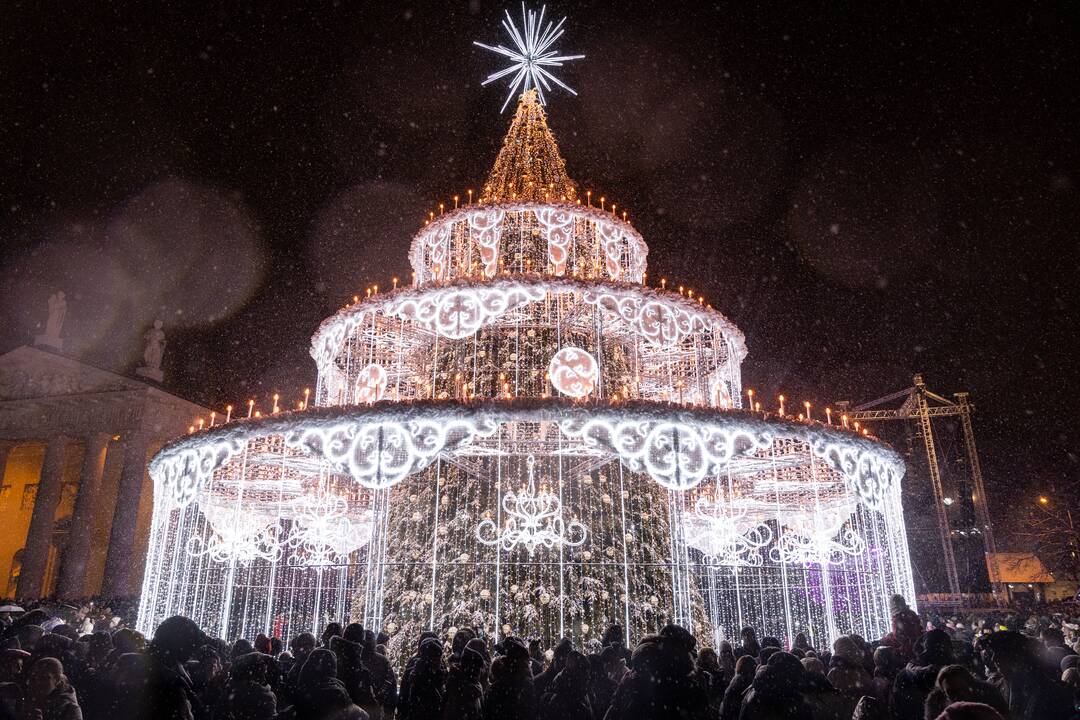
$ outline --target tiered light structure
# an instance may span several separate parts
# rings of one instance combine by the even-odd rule
[[[165,447],[151,462],[156,501],[139,618],[146,631],[171,614],[185,613],[217,635],[291,634],[349,618],[391,633],[391,653],[410,652],[420,631],[473,626],[490,635],[593,638],[609,622],[624,625],[629,642],[670,622],[685,624],[708,643],[736,635],[743,624],[786,639],[805,631],[818,646],[847,631],[875,638],[889,629],[888,597],[897,592],[914,596],[900,498],[903,462],[889,447],[840,426],[743,409],[740,366],[747,352],[741,332],[723,315],[684,295],[645,287],[647,244],[613,209],[593,207],[568,176],[534,89],[523,94],[491,176],[477,200],[432,217],[414,238],[409,254],[415,283],[348,305],[321,325],[311,343],[319,378],[311,407],[204,428]]]

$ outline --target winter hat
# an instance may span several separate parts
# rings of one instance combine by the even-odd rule
[[[427,638],[420,643],[419,654],[421,658],[429,660],[435,660],[441,657],[443,652],[443,646],[440,640],[436,638]]]
[[[890,614],[894,616],[904,611],[910,610],[903,596],[899,594],[894,594],[890,599],[889,606],[890,604]]]
[[[504,648],[504,652],[507,658],[512,659],[523,659],[529,657],[528,646],[519,638],[512,636],[506,638],[503,643]]]
[[[255,651],[254,645],[248,640],[240,638],[233,643],[230,654],[231,658],[236,659],[244,655],[250,654]]]
[[[471,649],[475,652],[479,653],[484,659],[486,663],[490,658],[487,648],[483,640],[476,638],[472,638],[466,645],[466,649]]]
[[[461,654],[461,662],[464,666],[479,667],[483,667],[486,663],[485,656],[467,643]]]
[[[337,657],[333,652],[324,648],[317,648],[310,653],[300,671],[299,684],[303,686],[316,684],[326,677],[337,677]]]
[[[854,664],[861,664],[864,658],[864,654],[862,649],[858,642],[853,638],[849,636],[839,636],[833,643],[833,656]]]
[[[564,657],[574,649],[572,639],[563,637],[553,650],[554,656],[557,658]]]
[[[1062,658],[1060,662],[1060,671],[1064,673],[1067,669],[1077,667],[1080,663],[1080,656],[1074,654],[1072,655],[1068,655]]]
[[[803,658],[801,662],[805,670],[809,673],[814,673],[825,677],[825,667],[821,660],[815,657],[810,658]]]

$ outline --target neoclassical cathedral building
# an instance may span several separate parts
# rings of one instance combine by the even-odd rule
[[[0,355],[0,596],[29,600],[48,596],[68,599],[136,596],[140,585],[152,507],[152,492],[146,462],[166,441],[187,431],[193,419],[207,414],[206,409],[166,392],[160,385],[160,345],[146,350],[159,366],[139,369],[135,378],[97,367],[63,353],[59,333],[64,315],[50,299],[50,327],[33,343]]]

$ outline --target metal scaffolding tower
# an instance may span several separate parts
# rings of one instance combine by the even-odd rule
[[[952,539],[953,533],[946,510],[946,498],[942,484],[941,471],[933,435],[932,418],[959,416],[972,487],[971,500],[988,559],[996,558],[996,545],[990,519],[985,490],[971,422],[971,414],[974,409],[966,392],[954,394],[955,402],[928,390],[921,374],[916,374],[911,387],[850,409],[845,401],[836,404],[851,422],[858,421],[863,423],[881,420],[900,420],[915,423],[922,438],[926,455],[949,590],[957,604],[961,604],[962,597]],[[1000,604],[1002,588],[996,561],[986,563],[993,594]],[[902,399],[902,404],[896,409],[878,409],[881,405]]]

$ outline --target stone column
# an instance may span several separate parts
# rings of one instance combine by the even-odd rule
[[[3,479],[6,473],[6,465],[11,450],[15,447],[15,443],[10,441],[0,441],[0,486],[3,486]]]
[[[126,440],[123,462],[112,523],[101,594],[107,597],[126,597],[135,593],[135,589],[129,586],[133,571],[135,534],[142,488],[145,476],[149,439],[143,435],[136,435]]]
[[[62,561],[57,593],[60,598],[80,598],[85,596],[86,567],[89,556],[93,523],[98,511],[100,491],[108,444],[111,437],[111,433],[96,433],[86,437],[86,447],[83,459],[78,493],[72,517],[70,533]]]
[[[29,527],[23,551],[20,574],[16,594],[19,599],[33,600],[40,597],[45,581],[44,576],[54,529],[56,509],[61,496],[63,461],[68,438],[60,435],[49,440],[40,473],[38,486]]]

